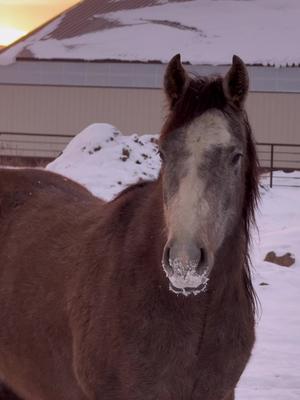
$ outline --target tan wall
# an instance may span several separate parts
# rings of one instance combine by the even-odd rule
[[[295,144],[300,144],[300,93],[267,93],[258,92],[250,94],[247,101],[247,108],[251,124],[257,141],[262,142],[273,142]]]
[[[91,123],[100,122],[112,123],[124,133],[150,133],[159,132],[162,116],[162,98],[161,91],[156,89],[129,89],[99,88],[24,86],[0,86],[0,131],[42,133],[76,134]]]
[[[24,86],[2,85],[0,89],[0,132],[21,132],[55,134],[76,134],[88,125],[97,122],[107,122],[113,124],[124,133],[158,133],[162,124],[165,104],[162,91],[157,89],[97,88],[41,86]],[[300,143],[300,94],[290,93],[257,93],[250,93],[247,104],[250,121],[253,127],[257,141],[269,142]],[[52,143],[52,153],[59,151]]]
[[[82,88],[76,87],[8,86],[0,86],[0,131],[39,133],[75,134],[90,124],[96,122],[107,122],[113,124],[124,133],[159,133],[164,113],[163,107],[164,101],[161,90],[151,89]],[[249,95],[247,105],[250,119],[258,141],[266,141],[296,143],[300,143],[300,94],[290,93],[262,93],[256,92]]]

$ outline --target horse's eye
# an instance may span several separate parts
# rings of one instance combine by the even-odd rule
[[[236,165],[240,160],[243,155],[242,153],[236,153],[232,156],[231,161],[232,165]]]

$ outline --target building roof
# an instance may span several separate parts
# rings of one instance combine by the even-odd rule
[[[209,64],[216,65],[229,64],[234,53],[239,55],[250,65],[294,66],[300,64],[300,56],[299,45],[296,39],[300,37],[300,0],[126,0],[84,0],[8,48],[0,56],[0,64],[8,64],[17,60],[61,60],[102,61],[106,60],[150,62],[167,62],[174,54],[181,52],[183,61],[193,64]]]

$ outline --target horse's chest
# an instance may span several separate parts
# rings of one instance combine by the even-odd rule
[[[169,331],[168,340],[161,341],[157,337],[154,344],[147,342],[147,351],[144,347],[140,349],[145,358],[139,360],[139,365],[136,384],[138,388],[138,394],[137,398],[142,398],[146,400],[190,400],[193,387],[197,373],[197,367],[198,357],[197,352],[199,341],[199,335],[195,333],[191,334],[186,333],[186,336],[180,336],[174,332]]]
[[[148,345],[149,352],[144,353],[147,360],[147,368],[152,378],[151,388],[148,393],[151,400],[209,400],[222,399],[236,384],[248,360],[253,342],[253,334],[247,334],[242,326],[236,325],[233,330],[229,325],[224,327],[217,324],[214,330],[200,325],[196,327],[185,326],[182,330],[178,328],[169,333],[169,340],[160,340],[156,338],[154,347]]]

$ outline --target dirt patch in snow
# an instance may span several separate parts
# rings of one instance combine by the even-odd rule
[[[281,256],[277,256],[275,252],[273,251],[272,251],[268,253],[267,254],[264,260],[265,261],[270,262],[281,266],[288,267],[292,266],[295,262],[295,257],[290,253],[285,253],[285,254]]]

